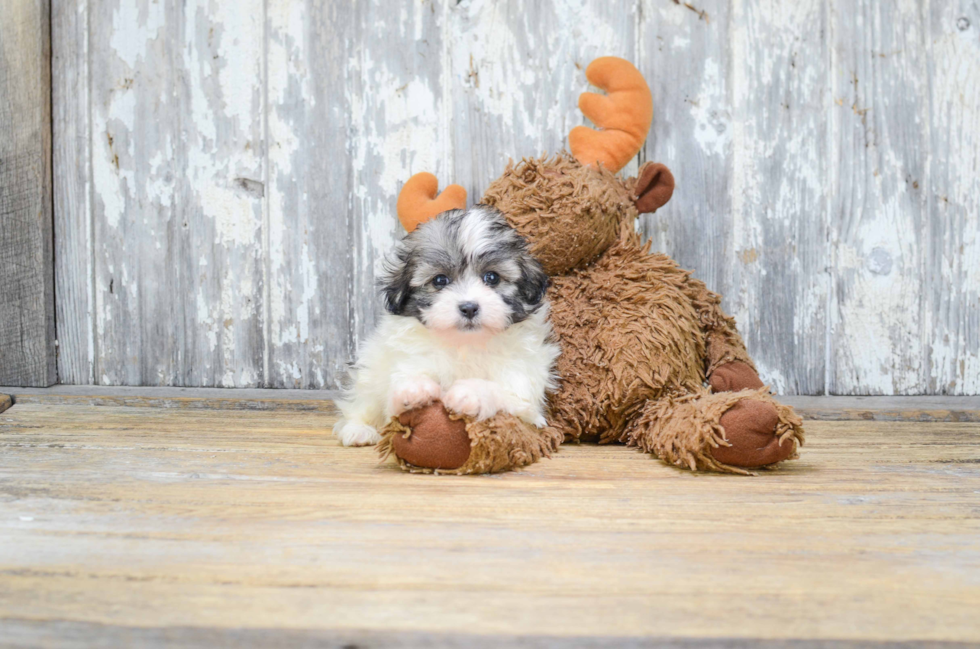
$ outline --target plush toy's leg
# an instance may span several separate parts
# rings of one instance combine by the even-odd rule
[[[736,391],[762,388],[763,384],[746,349],[743,341],[737,330],[734,319],[725,314],[721,309],[719,296],[707,290],[701,282],[690,278],[686,287],[698,311],[699,317],[705,336],[705,355],[704,368],[709,383],[714,392]]]
[[[763,384],[747,351],[733,319],[722,311],[720,296],[708,290],[701,281],[689,277],[685,284],[685,290],[691,298],[696,309],[705,338],[705,353],[704,368],[707,379],[714,392],[736,391],[762,388]]]
[[[713,470],[723,472],[748,474],[747,469],[764,467],[795,457],[797,449],[804,441],[801,421],[792,409],[775,401],[765,389],[713,394],[705,390],[694,394],[671,396],[648,402],[624,433],[623,441],[637,446],[669,463],[697,470]]]
[[[465,474],[494,473],[523,467],[551,454],[562,443],[562,434],[552,427],[537,428],[509,414],[502,413],[481,422],[449,413],[439,401],[424,407],[404,413],[398,418],[393,418],[381,432],[382,438],[377,447],[383,459],[393,455],[403,469],[411,472]]]
[[[687,277],[683,289],[690,298],[697,312],[700,325],[704,334],[705,346],[704,371],[713,390],[717,392],[761,388],[763,384],[759,377],[736,326],[735,320],[721,310],[721,299],[719,295],[707,289],[703,282],[692,277]]]
[[[733,392],[748,389],[758,389],[764,387],[763,383],[755,369],[746,363],[739,361],[733,361],[716,367],[708,377],[709,384],[714,392]]]

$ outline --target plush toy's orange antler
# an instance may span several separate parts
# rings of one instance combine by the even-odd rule
[[[442,193],[437,196],[438,188],[438,181],[432,173],[422,172],[412,176],[404,185],[399,195],[396,208],[399,220],[407,231],[411,232],[420,224],[433,218],[442,212],[452,209],[465,209],[466,205],[467,193],[463,187],[454,184],[446,187]]]
[[[644,143],[651,124],[653,112],[652,99],[649,88],[639,71],[628,61],[615,57],[602,57],[593,61],[586,70],[586,76],[590,83],[606,91],[607,95],[584,92],[579,99],[579,109],[601,130],[597,131],[585,126],[576,126],[569,134],[569,146],[574,157],[584,165],[601,165],[617,173],[636,155]]]

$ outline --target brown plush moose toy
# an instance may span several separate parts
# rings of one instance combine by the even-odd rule
[[[528,465],[556,450],[561,441],[619,442],[641,448],[668,463],[689,469],[739,473],[794,458],[804,439],[801,422],[791,408],[775,401],[762,383],[732,319],[720,309],[720,297],[662,253],[650,253],[650,244],[642,242],[634,227],[638,214],[653,212],[670,200],[675,183],[669,170],[663,164],[645,163],[636,178],[621,179],[615,174],[640,151],[652,121],[652,99],[646,81],[631,63],[612,56],[594,60],[585,73],[590,82],[608,94],[583,93],[578,106],[600,130],[579,126],[568,135],[571,152],[513,163],[489,187],[480,202],[497,208],[524,237],[550,277],[551,321],[562,352],[557,365],[561,388],[550,397],[548,427],[538,429],[506,413],[479,422],[447,412],[439,402],[403,414],[385,427],[379,447],[382,456],[394,455],[404,470],[463,474],[497,472]],[[416,174],[404,187],[398,201],[399,217],[407,230],[445,210],[465,207],[465,190],[454,184],[437,197],[437,180],[430,174]]]

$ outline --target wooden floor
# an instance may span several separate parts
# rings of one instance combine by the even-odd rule
[[[803,459],[754,478],[691,474],[624,447],[564,446],[556,456],[520,472],[490,477],[413,476],[379,463],[372,449],[343,449],[326,433],[335,417],[328,408],[250,411],[98,405],[22,400],[0,415],[0,645],[191,645],[498,646],[508,639],[520,646],[549,646],[561,639],[578,646],[722,645],[800,646],[824,639],[846,647],[887,640],[980,641],[980,422],[809,421]]]

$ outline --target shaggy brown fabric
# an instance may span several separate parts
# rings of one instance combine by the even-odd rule
[[[706,345],[704,361],[704,372],[707,377],[718,367],[724,364],[737,361],[747,364],[754,370],[754,365],[737,330],[735,320],[723,312],[721,305],[721,297],[707,289],[704,283],[691,276],[684,285],[684,291],[697,311],[699,324],[706,337]]]
[[[752,367],[743,362],[736,361],[719,366],[709,375],[708,380],[713,392],[738,391],[744,389],[758,389],[764,385],[757,373]]]
[[[690,276],[665,255],[649,254],[649,245],[642,245],[638,236],[630,227],[623,227],[618,241],[594,264],[553,279],[551,320],[562,351],[556,367],[562,380],[560,390],[551,399],[553,423],[570,438],[598,435],[602,441],[618,440],[629,420],[646,401],[656,399],[667,391],[689,392],[701,389],[703,381],[704,336],[695,307],[685,296],[684,285]]]
[[[508,220],[531,244],[531,251],[549,275],[558,275],[598,257],[617,239],[622,221],[633,221],[638,214],[626,186],[611,171],[585,167],[565,152],[551,158],[525,159],[516,165],[509,163],[503,174],[489,186],[482,199],[483,203],[496,207],[507,216]]]
[[[706,349],[705,364],[705,372],[707,376],[711,375],[720,367],[730,363],[739,362],[746,365],[756,372],[754,363],[748,353],[740,336],[735,328],[734,320],[721,314],[726,320],[730,321],[730,327],[718,322],[718,327],[706,325],[706,329],[708,337]],[[720,307],[717,312],[721,313]]]
[[[537,428],[509,414],[502,413],[483,421],[476,421],[449,413],[439,403],[436,409],[442,413],[430,413],[426,418],[443,419],[435,425],[445,430],[447,426],[444,421],[461,421],[465,426],[465,432],[469,441],[469,454],[466,462],[456,467],[436,467],[425,452],[417,456],[423,464],[416,464],[395,450],[399,443],[398,438],[415,437],[425,428],[420,420],[413,429],[394,417],[382,431],[382,439],[377,446],[382,459],[394,455],[400,466],[407,471],[419,473],[462,474],[496,473],[529,465],[554,452],[562,442],[562,434],[552,427]],[[410,424],[414,422],[414,414],[404,420]],[[423,434],[428,436],[432,433],[427,430]]]

